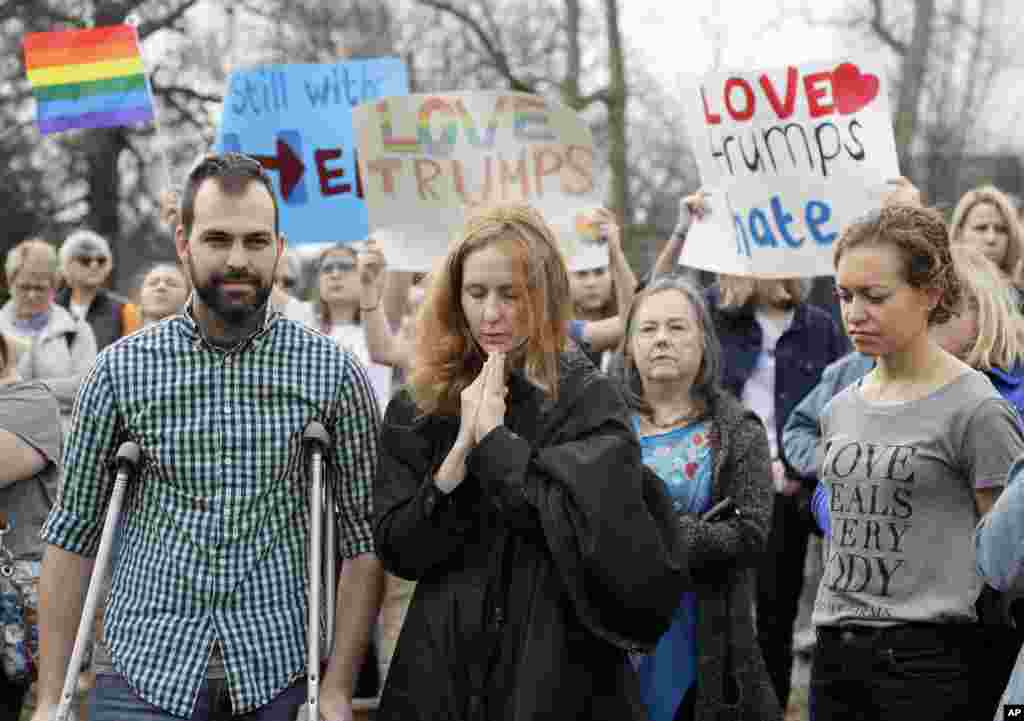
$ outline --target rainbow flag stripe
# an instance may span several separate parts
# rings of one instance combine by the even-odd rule
[[[135,29],[128,24],[80,30],[29,33],[24,36],[23,45],[27,75],[37,102],[37,120],[42,135],[78,128],[104,128],[150,121],[154,119],[153,106]]]

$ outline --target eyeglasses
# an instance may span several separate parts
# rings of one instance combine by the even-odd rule
[[[30,284],[17,284],[13,286],[13,290],[19,295],[25,296],[32,294],[43,295],[49,293],[51,289],[51,286]]]
[[[283,288],[287,290],[291,290],[295,288],[297,284],[297,279],[290,277],[283,277],[276,280]]]
[[[356,267],[355,263],[351,261],[343,261],[339,260],[325,262],[320,268],[320,275],[326,275],[334,272],[345,273],[353,271]]]
[[[75,261],[85,267],[96,266],[100,268],[104,267],[108,263],[108,258],[104,256],[84,256],[76,256]]]

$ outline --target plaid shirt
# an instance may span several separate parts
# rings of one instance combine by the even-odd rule
[[[106,615],[105,635],[115,667],[145,700],[177,716],[190,716],[215,639],[221,644],[235,714],[263,706],[306,671],[307,549],[309,527],[308,476],[301,440],[306,423],[318,418],[332,434],[333,451],[325,455],[338,509],[340,553],[347,558],[373,551],[371,486],[377,463],[378,410],[373,392],[361,364],[325,336],[271,312],[257,332],[229,352],[215,349],[203,337],[189,310],[119,341],[103,351],[80,389],[64,459],[66,478],[42,532],[44,541],[87,557],[96,554],[113,485],[112,462],[120,443],[129,438],[140,444],[143,456],[138,479],[130,485],[125,497],[122,540]]]

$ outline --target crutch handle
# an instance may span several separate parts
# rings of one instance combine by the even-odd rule
[[[134,474],[137,468],[139,460],[141,456],[141,450],[138,444],[131,441],[127,441],[120,446],[116,456],[116,466],[119,473],[122,471],[128,475]]]
[[[122,443],[116,455],[117,473],[92,574],[90,579],[82,613],[59,704],[54,721],[67,721],[72,703],[75,698],[84,652],[90,638],[101,586],[105,578],[113,542],[113,536],[118,523],[124,496],[129,478],[136,471],[142,450],[135,442]]]
[[[303,442],[305,443],[318,445],[322,451],[330,444],[330,436],[323,424],[313,419],[305,428],[303,434]]]

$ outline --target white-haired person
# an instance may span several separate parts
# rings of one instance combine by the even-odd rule
[[[58,261],[56,252],[50,244],[40,239],[28,239],[15,246],[6,257],[5,272],[11,298],[0,310],[0,330],[30,343],[30,350],[21,356],[18,371],[23,380],[41,380],[49,386],[58,400],[64,422],[69,421],[76,394],[83,378],[94,362],[98,350],[92,327],[85,320],[79,320],[52,300],[58,277]]]
[[[141,325],[138,319],[137,309],[124,297],[114,293],[105,287],[113,268],[113,258],[108,241],[97,233],[87,229],[78,229],[68,236],[59,251],[59,267],[66,285],[56,292],[55,303],[68,310],[76,319],[88,321],[96,339],[97,351],[101,350],[116,340],[137,330]]]

